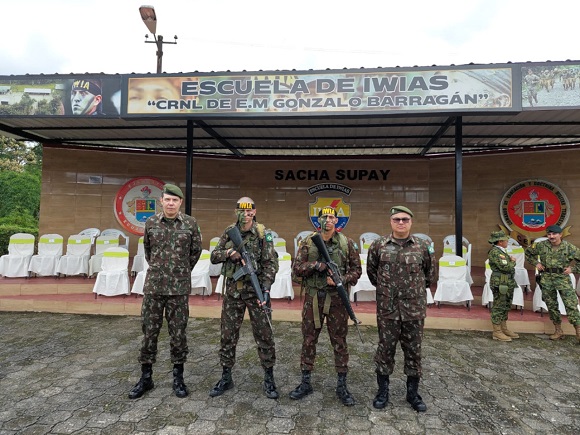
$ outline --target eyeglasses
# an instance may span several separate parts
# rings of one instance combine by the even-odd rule
[[[391,218],[391,221],[394,223],[409,223],[411,219],[406,217],[404,218]]]

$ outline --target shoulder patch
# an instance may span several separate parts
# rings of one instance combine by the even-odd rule
[[[433,245],[432,247],[429,243],[428,247],[428,251],[430,254],[434,254],[435,251],[434,250]]]
[[[266,241],[271,243],[272,241],[273,243],[273,238],[271,233],[269,232],[267,232],[265,236]]]
[[[359,252],[359,248],[357,243],[353,241],[353,245],[355,250],[358,252]]]

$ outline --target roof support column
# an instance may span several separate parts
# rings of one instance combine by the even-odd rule
[[[455,237],[455,251],[456,255],[462,256],[463,252],[462,237],[462,142],[463,138],[462,133],[462,116],[455,117]]]
[[[186,184],[185,213],[191,216],[192,214],[192,183],[193,161],[193,148],[194,128],[194,124],[193,120],[187,120],[187,136],[186,143],[187,147],[186,168],[186,178],[185,176]]]

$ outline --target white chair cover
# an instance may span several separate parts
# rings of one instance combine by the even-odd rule
[[[210,276],[216,276],[220,275],[223,263],[213,264],[210,263],[210,267],[209,272]],[[210,240],[210,246],[209,251],[211,255],[212,251],[216,248],[219,241],[219,237],[215,237]]]
[[[123,232],[117,229],[106,229],[101,232],[101,236],[110,236],[117,237],[119,240],[119,247],[122,247],[128,250],[129,250],[129,244],[130,240],[128,236]]]
[[[510,256],[513,256],[516,260],[515,275],[515,279],[517,284],[522,287],[530,288],[530,283],[528,271],[525,267],[525,253],[524,248],[519,245],[517,241],[512,238],[510,238],[508,243],[507,252]]]
[[[350,288],[350,300],[353,301],[363,301],[372,301],[376,300],[376,287],[372,285],[369,279],[367,272],[367,268],[366,264],[368,255],[366,254],[359,254],[361,262],[362,268],[362,274],[357,283]]]
[[[68,237],[66,254],[60,258],[57,268],[57,273],[67,276],[70,276],[82,274],[88,275],[89,265],[89,260],[91,248],[91,236],[76,235],[72,235]]]
[[[483,288],[482,297],[482,306],[490,306],[490,303],[493,303],[493,293],[491,290],[490,283],[492,272],[491,268],[489,265],[489,260],[485,260],[485,283]],[[519,308],[523,309],[524,305],[524,297],[522,288],[518,284],[514,289],[512,304]]]
[[[272,299],[279,298],[283,298],[294,299],[294,293],[291,272],[291,264],[292,262],[290,253],[284,252],[279,255],[278,259],[279,265],[279,269],[274,282],[271,287],[270,296]]]
[[[471,275],[471,263],[472,245],[464,236],[462,239],[462,256],[466,261],[466,280],[470,286],[474,283]],[[443,256],[452,255],[456,255],[455,248],[455,235],[449,235],[444,238],[443,243]]]
[[[91,250],[89,254],[93,254],[94,252],[94,247],[96,239],[100,234],[100,230],[97,228],[87,228],[78,233],[79,234],[85,236],[90,236],[91,240],[90,242],[91,244]]]
[[[380,235],[376,233],[372,232],[366,232],[362,234],[361,235],[359,240],[360,244],[359,248],[360,250],[360,254],[367,254],[370,246],[373,241],[381,237],[380,236]]]
[[[112,247],[105,250],[102,261],[102,271],[98,272],[93,291],[96,295],[114,296],[119,295],[126,295],[130,293],[128,266],[129,262],[129,253],[127,249],[119,247]]]
[[[439,259],[439,277],[436,292],[434,296],[434,301],[438,303],[445,302],[456,303],[467,302],[467,306],[470,307],[470,301],[474,299],[469,285],[466,279],[467,270],[466,261],[464,258],[454,255],[445,255]]]
[[[89,277],[91,277],[102,270],[103,253],[110,248],[119,247],[119,240],[118,236],[106,236],[102,235],[97,237],[95,243],[95,254],[90,257],[89,264]]]
[[[212,285],[209,272],[210,266],[210,254],[208,250],[202,250],[201,256],[195,266],[191,273],[191,281],[192,285],[191,294],[212,295]]]
[[[147,271],[149,266],[148,265],[147,261],[144,261],[143,270],[139,271],[136,276],[131,290],[131,293],[143,295],[144,294],[143,290]]]
[[[274,249],[279,253],[285,253],[287,252],[286,245],[286,241],[284,238],[276,237],[273,240],[274,245]]]
[[[296,258],[299,246],[303,239],[312,234],[314,230],[310,230],[310,231],[300,231],[294,239],[294,258]]]
[[[215,293],[219,294],[223,294],[224,282],[224,275],[221,275],[220,273],[218,280],[216,284]]]
[[[7,277],[29,277],[29,267],[31,259],[34,253],[35,241],[34,235],[26,233],[15,233],[9,238],[8,254],[4,255],[0,258],[0,275]]]
[[[133,258],[133,262],[131,270],[132,274],[136,274],[144,270],[145,265],[146,261],[145,258],[145,254],[143,240],[143,236],[141,236],[138,241],[137,254]]]
[[[534,312],[541,311],[548,311],[546,303],[542,299],[542,291],[540,285],[536,284],[536,285],[533,297],[532,306]],[[559,292],[557,293],[558,309],[561,315],[567,315],[566,310]],[[576,281],[574,274],[569,274],[574,289]],[[580,301],[578,305],[580,311]]]
[[[57,269],[58,263],[63,253],[63,237],[58,234],[45,234],[40,237],[38,245],[38,254],[32,256],[29,267],[29,271],[39,276],[53,276],[57,275]]]

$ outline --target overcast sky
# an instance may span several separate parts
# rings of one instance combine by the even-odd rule
[[[407,1],[385,0],[296,0],[292,1],[268,0],[2,0],[2,41],[0,45],[0,75],[71,73],[146,73],[156,71],[156,45],[144,43],[147,30],[139,14],[139,5],[148,4],[155,6],[158,21],[157,31],[167,42],[178,36],[178,45],[164,45],[163,71],[170,73],[187,72],[326,69],[424,66],[478,63],[496,63],[580,59],[577,0],[544,1],[530,0],[419,0]]]

